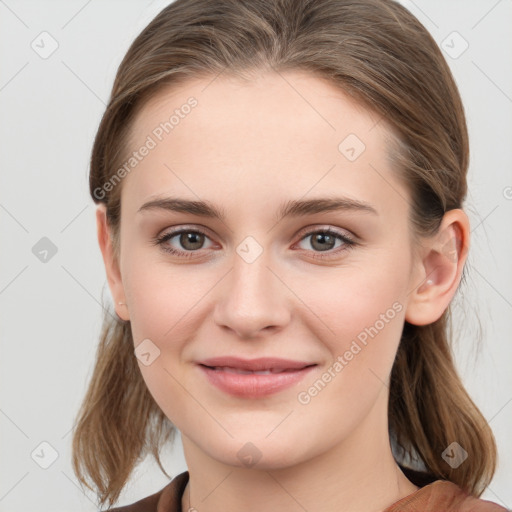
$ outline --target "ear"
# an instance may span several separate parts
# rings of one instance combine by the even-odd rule
[[[434,322],[440,318],[449,305],[458,288],[469,247],[470,228],[468,217],[462,209],[454,209],[445,213],[437,234],[427,239],[427,244],[422,247],[413,277],[414,281],[410,284],[415,288],[409,293],[410,298],[406,310],[405,321],[415,325],[426,325]]]
[[[119,302],[126,303],[124,290],[118,261],[115,256],[110,228],[107,221],[105,205],[101,203],[96,210],[97,232],[98,241],[103,258],[109,287],[114,303],[115,310],[118,316],[125,321],[129,321],[129,312],[126,304],[120,306]]]

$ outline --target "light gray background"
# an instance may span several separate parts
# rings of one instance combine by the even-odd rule
[[[96,511],[94,495],[80,490],[70,464],[70,431],[90,375],[101,324],[101,290],[110,298],[95,231],[94,205],[88,194],[87,174],[91,146],[113,82],[115,72],[132,39],[169,1],[102,0],[30,1],[0,0],[0,81],[1,157],[0,218],[3,241],[0,252],[0,298],[2,321],[0,426],[2,450],[0,461],[0,512],[37,511],[41,512]],[[511,0],[407,1],[403,3],[424,23],[439,44],[453,55],[445,54],[458,83],[466,108],[471,140],[470,194],[466,206],[472,225],[472,243],[468,266],[468,283],[462,290],[466,298],[455,300],[459,337],[455,350],[459,368],[469,392],[490,423],[497,438],[500,459],[497,474],[483,497],[512,508],[512,380],[511,371],[512,286],[511,266],[512,244],[512,150],[512,104],[511,33],[512,7]],[[136,470],[119,503],[130,503],[161,489],[168,481],[150,458]],[[172,476],[186,469],[180,442],[164,456],[164,465]],[[45,60],[31,48],[32,41],[42,47],[40,34],[45,30],[59,43],[56,51]],[[31,250],[42,237],[50,238],[58,252],[44,264]],[[51,463],[52,449],[39,445],[47,441],[59,456],[46,470],[36,463]],[[480,328],[476,313],[481,321],[482,344],[479,350],[475,340]],[[470,45],[464,53],[453,59],[465,44],[455,31]]]

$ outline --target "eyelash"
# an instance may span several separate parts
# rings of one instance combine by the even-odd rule
[[[358,244],[352,238],[342,234],[330,228],[325,228],[306,232],[302,236],[299,241],[301,241],[309,236],[320,233],[330,235],[343,242],[344,246],[335,250],[323,251],[312,251],[315,252],[313,258],[325,260],[337,255],[341,252],[349,250]],[[185,258],[189,258],[194,257],[194,254],[201,250],[191,251],[180,251],[164,245],[168,241],[178,235],[185,233],[190,233],[201,234],[208,238],[208,234],[198,228],[190,229],[185,228],[166,233],[163,235],[152,240],[152,244],[161,246],[162,250],[175,256]],[[324,251],[328,256],[323,256]]]

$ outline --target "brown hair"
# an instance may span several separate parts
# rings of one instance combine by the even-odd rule
[[[178,0],[163,9],[133,42],[118,69],[111,96],[95,139],[91,157],[90,192],[95,203],[104,202],[117,256],[119,248],[120,198],[121,186],[105,187],[127,155],[130,130],[135,114],[163,88],[193,78],[218,75],[223,72],[239,75],[264,70],[302,70],[328,80],[391,125],[398,137],[393,152],[395,167],[411,193],[411,230],[417,237],[436,234],[445,211],[462,207],[467,190],[468,136],[463,107],[454,79],[435,41],[417,19],[400,4],[388,0]],[[489,484],[496,469],[496,444],[490,427],[464,388],[451,355],[450,307],[437,322],[422,327],[406,323],[391,374],[389,408],[389,432],[396,445],[399,463],[409,458],[412,469],[421,469],[431,480],[448,479],[478,498]],[[91,489],[86,474],[95,486],[101,503],[115,502],[136,464],[151,451],[161,468],[159,447],[174,436],[175,429],[149,394],[136,362],[130,324],[113,316],[107,309],[93,374],[79,414],[73,440],[73,468],[81,482]],[[442,459],[442,452],[455,440],[470,454],[467,460],[455,469]]]

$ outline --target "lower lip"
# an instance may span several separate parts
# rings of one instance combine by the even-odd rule
[[[245,374],[216,370],[199,364],[200,369],[205,373],[210,383],[227,393],[238,397],[251,398],[257,398],[266,396],[280,391],[290,387],[302,380],[315,366],[311,366],[297,370],[271,374]]]

